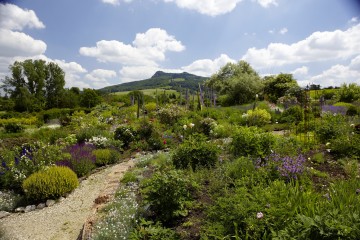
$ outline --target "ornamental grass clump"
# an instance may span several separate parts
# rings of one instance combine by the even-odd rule
[[[37,202],[49,199],[56,199],[73,190],[77,187],[79,183],[76,174],[70,169],[66,167],[58,166],[53,166],[43,170],[35,173],[29,176],[23,183],[22,187],[24,191],[27,198],[31,201]]]

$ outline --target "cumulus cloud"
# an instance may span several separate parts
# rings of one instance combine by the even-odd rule
[[[352,17],[349,21],[350,24],[357,23],[358,21],[358,17]]]
[[[308,73],[308,69],[309,71],[308,67],[304,66],[303,66],[299,68],[298,68],[291,72],[295,77],[298,76],[306,76]]]
[[[276,6],[278,5],[277,0],[257,0],[257,1],[262,7],[266,8],[271,6],[272,5]]]
[[[222,67],[228,63],[231,62],[236,62],[236,61],[225,54],[221,54],[220,57],[217,58],[213,60],[211,59],[203,59],[194,61],[194,62],[187,66],[180,68],[185,71],[196,75],[208,77],[215,73]]]
[[[187,72],[195,75],[208,77],[217,72],[224,65],[229,62],[237,62],[225,54],[221,54],[219,57],[213,60],[211,59],[203,59],[197,60],[190,64],[179,68],[175,69],[164,68],[156,66],[125,66],[119,71],[122,82],[128,82],[150,78],[156,71],[161,71],[175,73]]]
[[[97,42],[95,47],[81,47],[79,51],[81,55],[92,57],[94,57],[101,62],[110,62],[119,63],[125,65],[150,65],[157,66],[159,62],[165,60],[165,52],[170,51],[179,52],[184,50],[185,48],[180,41],[176,40],[174,36],[168,34],[165,30],[158,28],[151,28],[146,32],[137,34],[135,39],[132,45],[114,40],[109,41],[103,40]]]
[[[111,70],[100,69],[96,69],[94,70],[88,74],[86,74],[85,78],[91,81],[92,85],[96,88],[101,88],[110,85],[110,84],[108,81],[108,79],[116,78],[117,74],[115,71]]]
[[[343,65],[337,64],[326,70],[321,73],[321,74],[311,77],[309,81],[316,84],[320,84],[322,87],[331,86],[339,86],[344,83],[356,83],[360,86],[360,70],[358,69],[353,69],[349,66],[345,66]]]
[[[113,5],[119,5],[120,3],[120,1],[118,0],[102,0],[103,3],[105,3]]]
[[[12,30],[22,30],[27,27],[32,28],[45,28],[45,26],[38,18],[33,10],[31,10],[23,9],[15,5],[11,4],[0,4],[0,28]]]
[[[344,31],[340,30],[336,30],[332,32],[327,31],[323,32],[315,32],[305,39],[292,44],[276,43],[270,43],[267,48],[258,49],[256,48],[250,48],[243,57],[243,59],[251,63],[256,68],[264,68],[269,67],[282,66],[287,64],[315,62],[319,61],[341,59],[345,59],[360,53],[360,23]]]

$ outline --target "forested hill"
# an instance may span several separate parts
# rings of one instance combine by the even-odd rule
[[[204,82],[207,78],[194,75],[186,72],[180,73],[166,73],[161,71],[157,71],[151,78],[143,80],[125,83],[106,87],[98,90],[101,92],[105,92],[108,93],[138,90],[149,89],[161,88],[165,88],[177,90],[181,87],[183,89],[190,89],[194,91],[198,90],[198,84]]]

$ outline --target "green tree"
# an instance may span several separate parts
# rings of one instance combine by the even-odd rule
[[[218,73],[214,74],[206,83],[207,86],[211,88],[216,90],[220,95],[224,95],[225,100],[228,105],[241,104],[250,102],[254,100],[257,93],[261,91],[263,87],[261,79],[256,71],[245,61],[242,60],[237,63],[229,63],[220,69]]]
[[[96,90],[88,88],[85,88],[81,94],[80,97],[80,105],[83,107],[91,108],[96,106],[97,104],[101,103],[101,98],[97,92],[96,91]]]
[[[278,99],[286,94],[288,90],[298,87],[299,87],[297,81],[294,79],[292,74],[289,74],[281,73],[275,76],[268,76],[264,78],[264,93],[268,98],[271,102],[276,102],[277,100]]]
[[[61,107],[61,101],[63,97],[64,92],[65,80],[65,75],[64,71],[55,63],[51,62],[47,65],[48,69],[48,77],[45,85],[46,93],[46,99],[47,107],[50,108],[57,108]]]
[[[340,102],[346,102],[351,103],[359,99],[360,99],[360,86],[359,86],[355,83],[351,83],[347,85],[345,82],[344,84],[342,84],[340,88],[337,92],[337,98],[338,98]]]

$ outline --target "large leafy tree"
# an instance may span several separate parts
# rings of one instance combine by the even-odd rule
[[[65,78],[65,72],[55,63],[51,62],[47,63],[43,60],[35,60],[29,59],[22,62],[17,61],[9,67],[12,76],[7,76],[2,82],[1,88],[3,88],[6,93],[15,104],[14,109],[18,111],[34,111],[46,108],[61,107],[61,101],[64,92]]]
[[[273,76],[268,76],[264,78],[264,93],[267,98],[272,102],[276,102],[280,97],[285,96],[287,92],[290,92],[295,89],[299,89],[298,82],[294,79],[292,74],[290,74],[280,73],[280,74]]]
[[[228,63],[223,67],[207,81],[206,85],[211,88],[215,89],[219,94],[223,96],[223,104],[230,105],[247,103],[253,101],[256,95],[261,91],[263,87],[261,79],[257,72],[245,61],[242,60],[237,63]]]
[[[82,90],[84,91],[83,92],[80,97],[80,105],[83,107],[91,108],[96,106],[97,104],[101,103],[102,100],[100,96],[97,92],[97,91],[93,89],[86,88]]]

